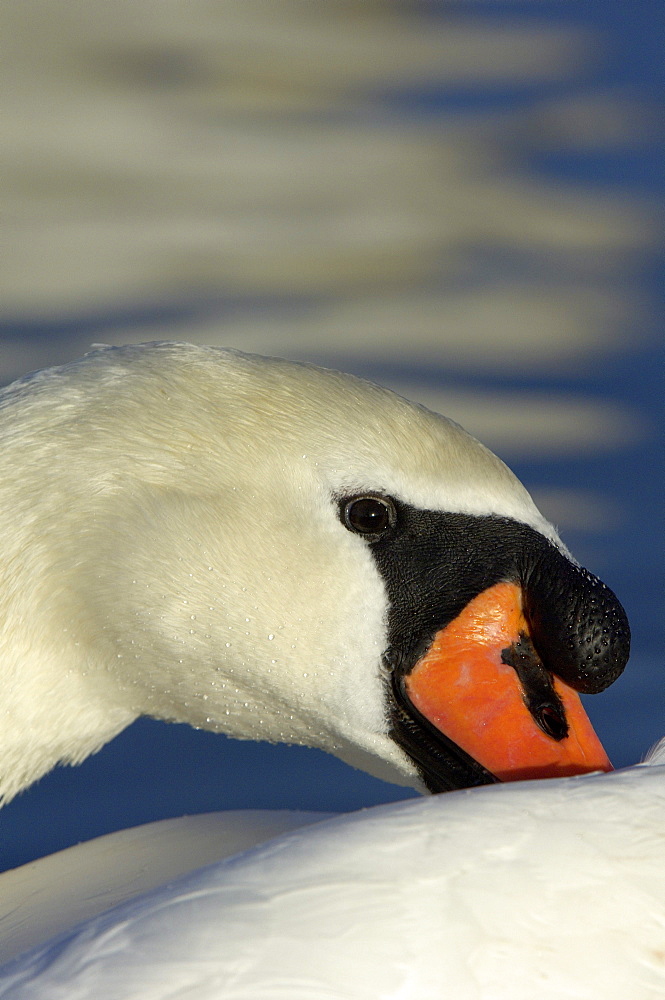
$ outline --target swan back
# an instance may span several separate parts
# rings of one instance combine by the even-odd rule
[[[403,1000],[552,1000],[656,1000],[665,991],[665,768],[637,768],[607,775],[497,786],[394,804],[331,820],[287,835],[119,907],[15,962],[0,973],[0,995],[8,1000],[39,1000],[65,990],[68,998],[93,996],[98,1000],[134,995],[150,1000],[185,995],[201,1000],[309,1000],[327,997],[344,1000],[399,996]]]

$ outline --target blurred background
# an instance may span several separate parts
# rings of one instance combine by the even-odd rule
[[[501,455],[525,482],[579,559],[616,590],[632,619],[635,652],[624,676],[606,694],[587,700],[587,708],[616,766],[636,762],[665,731],[665,663],[662,652],[663,510],[663,159],[665,15],[660,0],[603,0],[602,4],[539,0],[84,0],[3,0],[1,163],[3,212],[0,278],[0,382],[77,357],[91,346],[173,338],[313,361],[375,379],[456,419]],[[79,768],[59,768],[0,812],[0,866],[6,868],[111,830],[169,816],[230,808],[351,809],[409,795],[304,748],[244,743],[142,719]]]

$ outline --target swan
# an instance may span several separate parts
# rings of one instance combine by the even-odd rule
[[[582,708],[578,692],[599,693],[618,677],[628,658],[630,628],[615,594],[576,562],[507,466],[455,423],[362,380],[307,365],[187,344],[157,343],[95,350],[75,363],[29,375],[0,393],[2,555],[0,581],[3,727],[0,737],[0,801],[7,801],[59,762],[78,763],[142,714],[243,737],[318,746],[380,777],[431,792],[465,789],[448,808],[449,796],[402,805],[368,818],[329,820],[286,835],[286,845],[318,844],[328,836],[371,843],[375,828],[420,830],[401,845],[414,851],[458,807],[475,830],[497,807],[519,817],[528,802],[557,802],[555,788],[593,789],[613,801],[623,777],[583,775],[612,768]],[[568,776],[543,788],[504,785],[521,778]]]

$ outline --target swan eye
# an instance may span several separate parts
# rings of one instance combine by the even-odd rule
[[[376,539],[395,524],[396,516],[395,507],[389,499],[372,496],[356,497],[347,502],[343,509],[344,524],[352,531]]]

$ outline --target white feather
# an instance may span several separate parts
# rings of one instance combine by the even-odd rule
[[[644,759],[644,763],[650,765],[660,765],[665,764],[665,737],[663,737],[649,750]]]
[[[374,808],[297,830],[124,904],[11,964],[0,973],[0,996],[8,1000],[118,1000],[135,996],[146,1000],[395,1000],[655,1000],[665,994],[665,769],[641,767],[611,774],[483,788]]]

